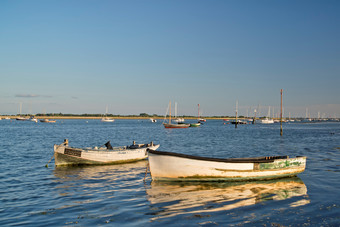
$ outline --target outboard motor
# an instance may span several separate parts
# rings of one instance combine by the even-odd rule
[[[108,141],[108,142],[103,145],[105,145],[107,149],[112,150],[113,148],[110,143],[110,141]]]

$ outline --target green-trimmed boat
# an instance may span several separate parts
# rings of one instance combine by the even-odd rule
[[[299,156],[292,158],[285,156],[255,157],[257,158],[233,158],[229,159],[211,158],[188,155],[170,152],[150,150],[149,148],[149,157],[148,157],[151,175],[153,180],[168,181],[237,181],[260,180],[265,180],[295,176],[305,170],[306,162],[306,156]]]
[[[199,122],[197,123],[190,123],[190,127],[198,127],[202,124]]]

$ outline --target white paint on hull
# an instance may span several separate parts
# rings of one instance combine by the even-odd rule
[[[112,150],[104,149],[81,149],[71,148],[72,152],[73,150],[75,154],[74,156],[72,153],[64,152],[70,147],[62,145],[54,145],[55,159],[55,166],[64,165],[69,165],[92,164],[109,164],[129,162],[135,161],[142,160],[147,158],[147,148],[156,149],[161,145],[157,145],[135,149],[124,149],[123,147]],[[79,152],[79,156],[75,155]]]
[[[289,159],[290,162],[299,162],[300,166],[280,167],[280,163],[286,161],[286,159],[277,159],[272,163],[278,168],[261,170],[255,168],[255,163],[235,163],[198,160],[180,157],[164,155],[149,153],[149,160],[151,175],[153,180],[173,180],[177,181],[179,180],[183,181],[188,180],[211,181],[222,180],[240,180],[263,179],[272,179],[287,176],[293,176],[304,171],[306,162],[306,157],[301,157],[293,159]]]

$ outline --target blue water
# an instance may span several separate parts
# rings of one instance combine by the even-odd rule
[[[98,120],[59,120],[54,124],[1,120],[0,125],[0,226],[159,226],[213,226],[217,225],[244,226],[340,226],[340,123],[288,124],[284,124],[281,138],[278,124],[266,125],[239,125],[237,129],[232,125],[223,124],[222,120],[210,120],[199,128],[177,129],[164,129],[160,122],[152,123],[146,120],[117,120],[113,123],[103,123]],[[66,137],[71,145],[76,147],[99,146],[110,140],[112,145],[129,145],[134,140],[139,143],[155,142],[161,144],[160,150],[220,158],[278,155],[307,155],[307,169],[296,178],[264,182],[224,183],[181,183],[151,182],[150,172],[144,180],[147,162],[143,161],[131,164],[104,166],[70,167],[55,168],[53,160],[45,167],[53,154],[53,144],[60,144]]]

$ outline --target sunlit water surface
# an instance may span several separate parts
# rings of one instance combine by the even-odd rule
[[[284,124],[283,136],[280,137],[279,124],[265,125],[239,125],[237,129],[232,125],[225,124],[220,120],[210,120],[199,128],[177,129],[164,129],[160,122],[152,123],[147,120],[117,120],[113,123],[103,123],[98,120],[59,120],[53,124],[1,120],[0,128],[0,226],[7,226],[145,226],[173,225],[178,226],[200,226],[231,225],[252,226],[256,225],[309,226],[338,226],[340,222],[340,123],[288,124]],[[112,145],[129,145],[134,140],[139,143],[155,142],[161,144],[160,150],[211,157],[249,157],[274,155],[307,156],[307,166],[305,172],[296,177],[272,181],[233,183],[185,183],[151,182],[150,172],[144,180],[147,161],[121,165],[74,167],[59,167],[55,169],[53,160],[45,167],[53,154],[53,144],[61,144],[65,137],[69,140],[70,146],[79,147],[99,146],[110,140]]]

